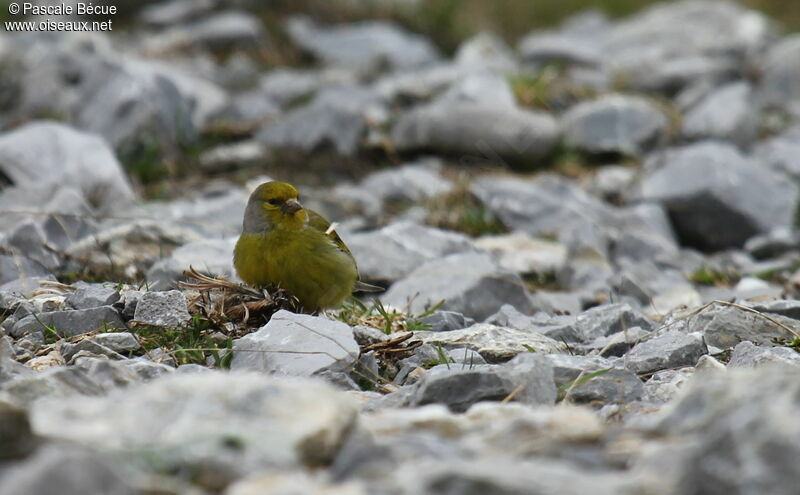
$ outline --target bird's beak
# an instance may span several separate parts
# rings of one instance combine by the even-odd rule
[[[290,199],[285,202],[281,208],[284,214],[293,214],[304,208],[296,199]]]

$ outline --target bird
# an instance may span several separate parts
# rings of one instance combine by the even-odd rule
[[[233,264],[238,275],[246,284],[258,288],[276,286],[285,290],[298,299],[304,310],[314,312],[339,306],[351,295],[355,288],[371,291],[381,289],[360,281],[356,262],[351,252],[324,216],[301,205],[298,190],[290,184],[277,181],[271,181],[259,185],[250,196],[244,212],[243,231],[234,248]]]

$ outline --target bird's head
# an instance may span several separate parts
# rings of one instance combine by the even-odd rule
[[[284,228],[288,229],[299,228],[308,223],[308,216],[299,200],[299,194],[296,188],[287,183],[272,181],[259,185],[250,196],[245,212],[243,230],[249,233],[258,233],[275,228]]]

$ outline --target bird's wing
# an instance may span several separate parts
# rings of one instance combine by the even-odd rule
[[[354,264],[356,263],[355,259],[349,249],[334,229],[331,228],[331,223],[321,215],[312,210],[306,209],[309,220],[309,226],[321,232],[330,238],[339,248],[350,256]],[[385,290],[383,287],[376,286],[357,280],[353,291],[362,292],[381,292]]]
[[[335,230],[331,229],[331,223],[321,215],[310,209],[306,209],[309,220],[309,226],[323,233],[327,236],[343,251],[351,255],[352,255],[349,249],[340,237]]]

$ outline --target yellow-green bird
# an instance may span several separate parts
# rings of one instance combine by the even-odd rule
[[[312,311],[339,306],[353,291],[358,281],[357,265],[350,251],[325,218],[301,205],[297,189],[288,183],[273,181],[259,185],[249,198],[244,214],[243,231],[234,249],[234,266],[240,278],[249,285],[260,288],[270,285],[276,285],[286,290],[296,297],[305,310]]]

